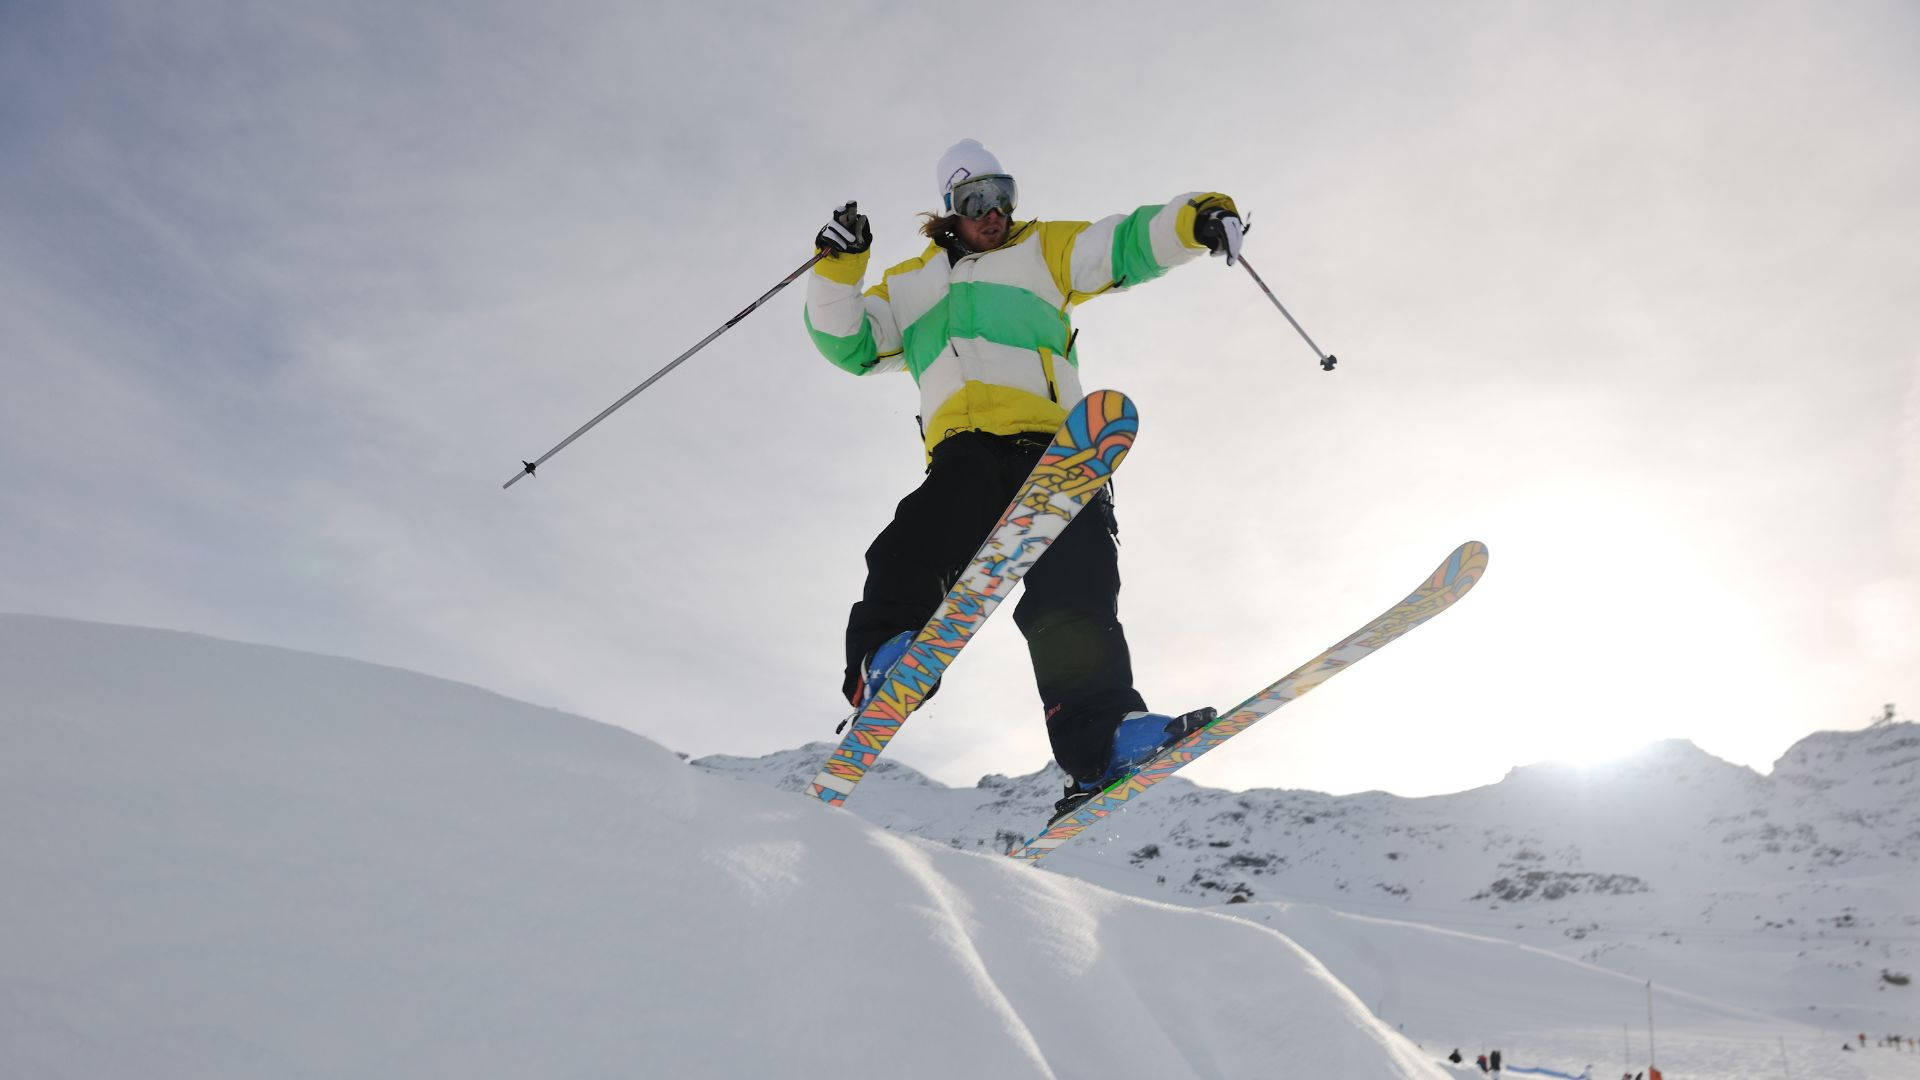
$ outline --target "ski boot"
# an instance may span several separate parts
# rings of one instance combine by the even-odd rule
[[[857,689],[859,698],[852,702],[855,708],[863,708],[884,685],[890,672],[906,652],[914,637],[913,632],[903,631],[878,646],[863,662],[861,684]]]
[[[1055,814],[1047,821],[1050,825],[1108,787],[1137,771],[1166,748],[1214,720],[1218,713],[1210,706],[1174,717],[1148,712],[1132,712],[1123,717],[1116,728],[1106,769],[1097,779],[1067,784],[1063,798],[1055,803]]]

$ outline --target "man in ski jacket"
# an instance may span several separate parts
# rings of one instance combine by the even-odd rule
[[[966,565],[1083,392],[1069,312],[1087,299],[1143,283],[1208,251],[1237,258],[1242,226],[1231,198],[1200,191],[1093,222],[1016,220],[1017,185],[992,154],[970,138],[950,147],[935,170],[942,213],[923,215],[929,244],[918,256],[885,269],[878,284],[863,289],[872,237],[868,221],[852,201],[837,209],[814,241],[826,254],[811,273],[804,322],[821,354],[856,376],[906,370],[920,389],[919,427],[929,462],[925,481],[898,504],[894,519],[866,551],[868,574],[862,596],[849,613],[843,693],[855,707],[863,706]],[[1073,779],[1062,811],[1156,752],[1181,722],[1149,711],[1135,688],[1125,636],[1117,616],[1118,575],[1111,496],[1105,490],[1065,529],[1028,573],[1014,619],[1028,644],[1056,760]]]

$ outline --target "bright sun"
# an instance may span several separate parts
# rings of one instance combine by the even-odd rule
[[[1646,745],[1651,740],[1644,734],[1635,730],[1602,730],[1586,728],[1577,731],[1562,733],[1544,742],[1541,753],[1542,760],[1583,767],[1599,765],[1627,756]]]
[[[1489,537],[1499,577],[1488,577],[1488,595],[1499,618],[1504,709],[1487,700],[1488,712],[1508,719],[1493,732],[1498,744],[1485,752],[1514,762],[1553,761],[1582,766],[1605,764],[1658,740],[1707,734],[1734,721],[1749,698],[1764,691],[1765,658],[1773,654],[1750,615],[1754,601],[1710,550],[1652,509],[1595,483],[1580,496],[1542,496]]]

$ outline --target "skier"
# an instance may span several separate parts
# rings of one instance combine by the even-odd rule
[[[851,200],[836,210],[814,240],[826,254],[810,274],[805,321],[816,347],[836,366],[857,375],[906,370],[919,386],[921,434],[929,463],[924,481],[898,504],[894,518],[866,551],[866,583],[848,618],[843,696],[858,709],[875,693],[1009,503],[1082,391],[1069,311],[1089,298],[1146,282],[1206,251],[1237,259],[1243,227],[1232,199],[1218,192],[1197,192],[1094,222],[1016,220],[1017,185],[993,154],[970,138],[946,150],[935,176],[942,212],[922,214],[928,245],[920,255],[885,270],[879,283],[862,291],[872,238],[869,222]],[[1103,490],[1032,566],[1013,618],[1027,642],[1055,759],[1072,780],[1056,808],[1061,815],[1214,714],[1208,709],[1176,717],[1150,712],[1134,686],[1128,647],[1117,614],[1118,577],[1112,496]]]

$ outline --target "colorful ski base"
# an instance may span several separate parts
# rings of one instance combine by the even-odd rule
[[[1199,730],[1169,747],[1137,772],[1113,784],[1049,826],[1045,832],[1007,854],[1018,859],[1036,862],[1148,789],[1274,711],[1451,606],[1482,577],[1488,562],[1488,549],[1478,541],[1469,541],[1455,550],[1417,590],[1364,627]]]
[[[1098,390],[1086,396],[1073,409],[1021,489],[926,626],[919,632],[884,684],[862,710],[806,791],[829,805],[841,805],[971,637],[1046,548],[1107,481],[1129,451],[1138,431],[1138,413],[1130,399],[1116,390]]]

